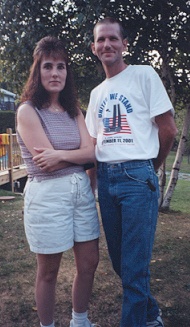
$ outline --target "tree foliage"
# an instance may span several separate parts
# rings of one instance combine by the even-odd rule
[[[177,96],[184,97],[183,101],[187,101],[189,94],[187,86],[189,69],[188,40],[189,30],[188,1],[168,0],[119,0],[115,1],[99,0],[95,1],[89,0],[59,0],[35,0],[21,0],[16,2],[12,0],[0,0],[1,7],[0,12],[0,19],[2,23],[0,27],[1,39],[1,57],[3,64],[3,80],[10,86],[12,91],[20,93],[22,86],[26,79],[32,60],[32,52],[37,41],[42,37],[49,34],[63,38],[72,58],[77,85],[82,99],[89,93],[91,88],[97,84],[102,78],[101,66],[91,53],[90,46],[94,24],[100,17],[109,16],[114,16],[122,21],[129,41],[129,53],[125,56],[128,63],[151,63],[156,66],[174,102],[176,102]],[[175,84],[175,92],[173,87]]]
[[[75,0],[75,3],[79,10],[83,13],[82,26],[81,30],[85,33],[84,38],[90,42],[94,21],[98,20],[100,16],[114,16],[119,18],[123,23],[129,42],[129,53],[126,57],[127,62],[132,63],[151,63],[155,65],[162,78],[174,104],[180,95],[180,102],[183,96],[183,101],[189,101],[188,91],[187,87],[188,83],[188,76],[190,68],[189,61],[188,39],[189,35],[189,10],[188,1],[166,0],[147,0],[141,1],[137,0],[109,1],[103,0],[94,2],[94,1]],[[89,28],[84,27],[89,26]]]
[[[32,52],[37,41],[47,35],[54,35],[63,39],[70,55],[75,75],[75,79],[82,103],[87,104],[90,90],[105,77],[100,63],[92,54],[90,48],[94,24],[101,18],[108,16],[114,16],[122,22],[128,39],[128,51],[125,57],[126,63],[137,64],[152,64],[160,75],[175,108],[188,110],[186,117],[190,117],[188,113],[190,100],[189,90],[190,60],[188,43],[190,32],[189,16],[190,2],[183,0],[100,0],[22,0],[18,1],[10,0],[0,0],[0,32],[1,36],[0,45],[1,52],[0,67],[2,74],[0,78],[1,85],[6,85],[13,92],[20,94],[22,87],[26,80],[32,60]],[[188,122],[184,122],[183,130],[187,135],[182,135],[180,139],[188,136]],[[178,151],[178,163],[184,153]],[[174,165],[173,170],[177,169]],[[171,191],[169,197],[171,198]]]
[[[50,9],[52,5],[52,1],[38,1],[24,0],[20,1],[8,0],[1,0],[1,9],[0,16],[2,24],[0,28],[2,37],[1,42],[1,57],[4,63],[2,71],[3,78],[7,83],[9,87],[12,82],[12,91],[20,93],[21,88],[26,79],[27,74],[32,61],[32,54],[35,43],[42,37],[49,33],[54,33],[54,28],[50,13],[51,13]]]

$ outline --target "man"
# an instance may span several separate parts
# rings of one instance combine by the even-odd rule
[[[127,66],[123,59],[122,54],[126,49],[127,44],[122,27],[114,18],[105,18],[96,24],[94,30],[94,41],[91,46],[93,54],[101,61],[107,78],[91,92],[90,100],[86,118],[87,127],[96,147],[98,192],[101,214],[111,260],[115,271],[121,278],[123,290],[123,297],[121,327],[164,327],[156,300],[151,296],[149,283],[150,279],[149,266],[151,258],[158,213],[158,180],[156,172],[170,151],[177,131],[173,116],[174,111],[165,89],[159,77],[152,67],[144,65],[131,65]],[[95,188],[95,169],[91,169],[89,173],[93,187]]]

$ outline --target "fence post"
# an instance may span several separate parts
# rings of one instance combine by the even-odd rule
[[[8,154],[8,162],[9,178],[11,187],[11,191],[14,192],[14,188],[13,171],[13,144],[12,129],[10,128],[9,127],[6,131],[9,136]]]

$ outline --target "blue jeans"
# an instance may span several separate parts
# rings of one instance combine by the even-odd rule
[[[98,169],[97,173],[98,181],[98,194],[102,220],[107,242],[109,254],[115,271],[121,278],[123,290],[123,301],[122,308],[121,327],[146,327],[146,322],[155,320],[159,313],[159,309],[155,300],[150,293],[150,277],[149,266],[151,258],[158,215],[158,180],[151,160],[136,160],[116,164],[98,163]]]

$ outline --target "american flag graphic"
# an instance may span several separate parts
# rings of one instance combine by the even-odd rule
[[[119,105],[114,105],[113,113],[113,117],[108,117],[103,119],[104,129],[103,135],[108,135],[112,134],[113,135],[118,133],[125,134],[131,134],[131,130],[129,125],[127,121],[126,115],[121,115],[120,112],[120,105],[118,104]]]

